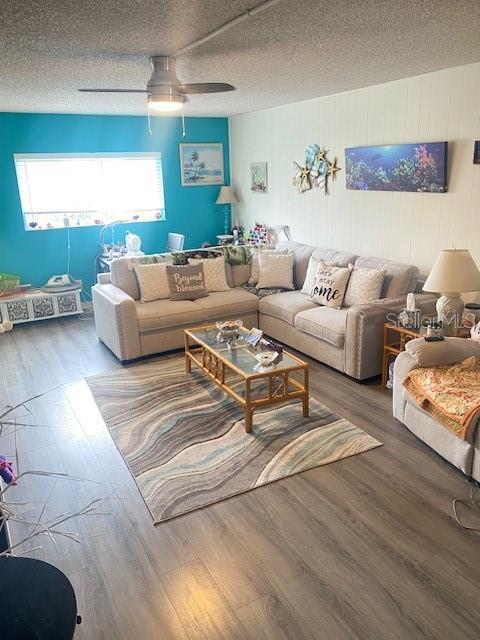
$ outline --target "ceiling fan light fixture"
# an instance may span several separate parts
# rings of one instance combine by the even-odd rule
[[[165,94],[161,95],[148,95],[148,105],[152,110],[162,112],[172,112],[181,109],[185,101],[185,96],[181,94]]]

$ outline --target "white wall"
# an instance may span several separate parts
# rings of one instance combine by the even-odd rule
[[[423,273],[428,273],[439,250],[450,246],[455,242],[458,248],[468,248],[480,266],[480,165],[473,165],[473,141],[480,138],[480,62],[341,94],[233,117],[230,121],[230,153],[233,184],[243,203],[232,213],[248,227],[256,220],[270,224],[289,224],[295,240],[317,245],[384,257],[418,265]],[[449,167],[448,194],[346,191],[344,148],[367,145],[445,140],[449,142]],[[303,162],[306,144],[316,143],[330,150],[329,157],[337,156],[341,168],[326,197],[319,188],[298,195],[292,185],[293,161]],[[268,194],[251,193],[249,189],[249,163],[268,161]]]

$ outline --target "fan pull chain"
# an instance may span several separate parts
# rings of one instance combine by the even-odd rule
[[[184,111],[182,107],[182,137],[184,137],[186,136],[185,121]]]
[[[147,115],[148,127],[149,135],[152,136],[151,123],[150,116],[150,112],[147,106]]]

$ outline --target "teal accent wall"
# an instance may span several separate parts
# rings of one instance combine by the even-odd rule
[[[165,251],[168,231],[183,233],[186,237],[185,248],[196,248],[206,241],[215,243],[217,234],[223,233],[223,207],[215,204],[219,186],[181,187],[179,148],[179,142],[223,142],[225,183],[229,184],[229,147],[227,118],[186,118],[187,135],[182,137],[181,119],[176,117],[155,117],[151,119],[152,133],[150,137],[146,117],[130,116],[61,115],[0,113],[0,271],[21,275],[22,282],[38,286],[44,284],[52,274],[66,273],[67,267],[67,229],[26,231],[24,227],[13,157],[15,153],[129,152],[160,151],[162,155],[166,216],[166,221],[128,224],[115,227],[115,240],[123,240],[127,229],[142,236],[142,250],[148,253]],[[81,278],[87,292],[94,281],[94,262],[99,250],[100,227],[72,227],[70,232],[71,240],[71,255],[70,272],[76,278]],[[108,231],[105,239],[112,238]]]

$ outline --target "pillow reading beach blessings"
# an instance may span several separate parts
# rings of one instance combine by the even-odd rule
[[[197,265],[179,266],[171,266],[167,265],[166,269],[170,290],[170,300],[192,300],[209,295],[205,286],[204,272],[202,263]]]

